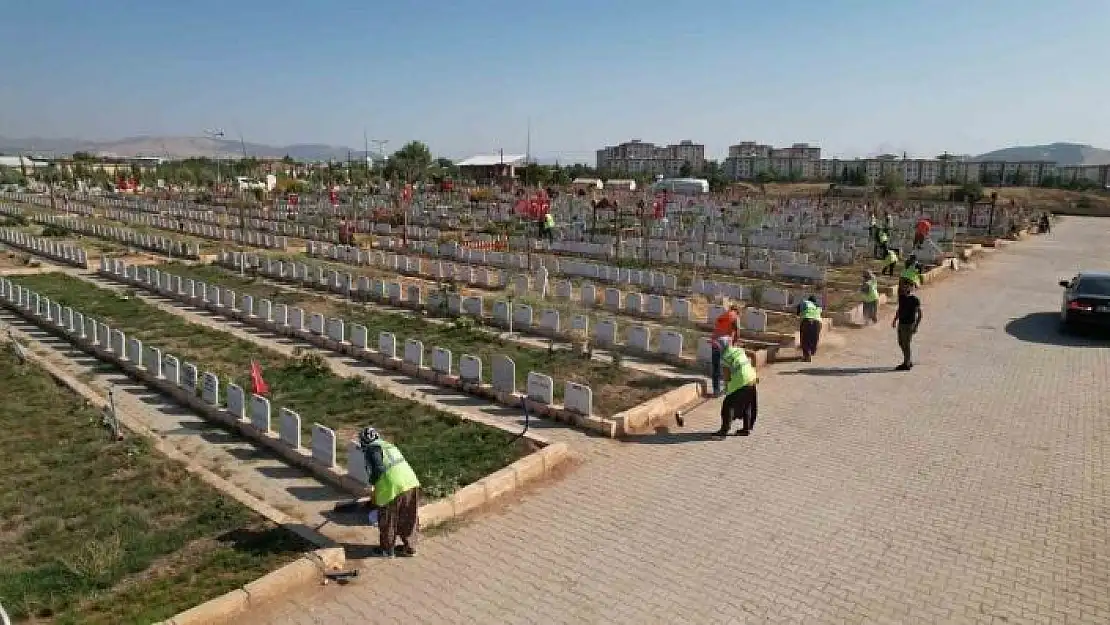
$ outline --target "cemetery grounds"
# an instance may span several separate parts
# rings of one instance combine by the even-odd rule
[[[31,363],[21,363],[6,343],[0,351],[0,442],[5,450],[0,456],[0,597],[14,622],[103,625],[144,624],[159,621],[251,581],[301,556],[312,546],[214,490],[175,461],[162,456],[142,437],[132,436],[115,443],[101,423],[104,415]]]

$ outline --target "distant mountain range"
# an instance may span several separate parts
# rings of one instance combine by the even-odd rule
[[[1089,145],[1060,142],[1044,145],[1010,147],[994,151],[974,157],[972,160],[979,161],[993,160],[998,161],[1033,161],[1040,160],[1053,161],[1062,166],[1089,165],[1110,165],[1110,150],[1095,148]]]
[[[139,156],[175,159],[194,157],[225,158],[242,158],[244,151],[249,156],[261,158],[281,158],[287,155],[298,161],[319,161],[355,159],[364,158],[364,150],[355,150],[345,147],[320,144],[299,144],[276,146],[205,137],[140,136],[111,141],[92,141],[72,139],[26,138],[21,139],[0,137],[0,153],[12,155],[19,153],[29,153],[40,156],[66,155],[81,151],[100,156],[130,157]]]

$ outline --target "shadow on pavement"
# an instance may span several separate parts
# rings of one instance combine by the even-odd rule
[[[872,366],[867,367],[814,367],[789,371],[783,371],[778,373],[778,375],[802,375],[825,376],[850,376],[864,374],[890,372],[896,371],[893,366],[878,367]]]
[[[1012,320],[1006,324],[1005,330],[1007,334],[1019,340],[1038,344],[1069,347],[1082,347],[1105,348],[1110,347],[1110,330],[1076,330],[1065,332],[1061,326],[1059,312],[1035,312]]]
[[[722,438],[715,435],[715,431],[703,430],[695,430],[673,431],[667,426],[659,426],[651,433],[624,436],[621,441],[627,443],[658,445],[680,444],[705,441],[720,440]]]

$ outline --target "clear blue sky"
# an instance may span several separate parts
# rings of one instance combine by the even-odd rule
[[[485,152],[524,152],[527,120],[532,119],[532,152],[541,158],[592,161],[595,148],[633,138],[664,143],[687,138],[705,143],[711,156],[721,156],[729,144],[748,139],[777,144],[804,141],[820,144],[829,154],[856,156],[889,150],[929,156],[943,151],[976,153],[1015,144],[1074,141],[1110,148],[1110,64],[1110,3],[1105,0],[779,0],[775,2],[639,0],[528,2],[496,0],[350,0],[286,1],[15,0],[5,3],[1,24],[0,135],[111,139],[146,134],[194,136],[213,126],[262,144],[325,143],[361,148],[364,127],[372,138],[389,139],[392,150],[408,139],[425,140],[437,154],[456,157]]]

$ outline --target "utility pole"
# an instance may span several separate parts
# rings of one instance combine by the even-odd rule
[[[246,246],[247,233],[246,214],[246,200],[245,193],[240,193],[239,212],[241,235],[241,245]],[[243,158],[245,165],[248,158],[248,155],[242,133],[240,131],[239,135]]]

